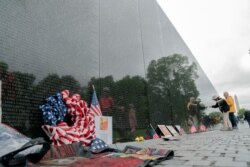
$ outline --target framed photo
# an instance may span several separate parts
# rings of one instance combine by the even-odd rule
[[[159,136],[164,137],[171,137],[172,136],[168,129],[167,129],[165,125],[157,125],[156,132]]]
[[[175,129],[174,127],[170,125],[166,125],[167,129],[169,130],[172,135],[176,137],[177,136],[179,136],[179,134]]]

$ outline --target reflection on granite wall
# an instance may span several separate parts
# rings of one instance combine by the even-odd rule
[[[104,113],[114,117],[114,128],[130,129],[129,120],[129,106],[134,105],[138,124],[137,128],[145,128],[149,122],[154,125],[159,123],[166,124],[172,123],[177,124],[184,124],[187,115],[186,110],[186,105],[190,96],[199,97],[205,104],[209,104],[211,96],[216,93],[215,89],[176,30],[155,0],[90,0],[55,0],[51,1],[45,0],[14,0],[10,1],[0,0],[0,61],[1,79],[3,83],[2,100],[3,122],[15,127],[30,136],[39,136],[42,132],[38,130],[43,123],[39,107],[47,97],[65,89],[73,93],[79,93],[84,101],[90,102],[91,84],[95,85],[99,100],[103,96],[106,88],[113,101],[111,110],[103,108]],[[190,85],[185,85],[185,81],[190,81]],[[191,73],[188,72],[188,68],[192,68]],[[154,69],[159,66],[163,69]],[[164,74],[161,79],[159,74]],[[157,81],[156,83],[150,81]]]

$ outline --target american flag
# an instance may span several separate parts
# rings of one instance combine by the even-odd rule
[[[159,137],[155,130],[153,129],[152,128],[153,133],[152,131],[153,135],[153,139],[158,139]]]
[[[204,132],[206,131],[206,127],[204,125],[200,125],[199,127],[199,131]]]
[[[110,148],[109,147],[103,140],[102,140],[98,138],[96,138],[92,140],[90,146],[90,151],[94,153],[98,153],[103,151]]]
[[[93,91],[91,103],[90,109],[90,113],[95,116],[102,116],[102,114],[99,103],[97,97],[96,92],[93,86]]]
[[[195,126],[191,126],[193,127],[190,127],[189,131],[191,132],[189,133],[193,133],[197,132],[197,130]]]
[[[153,133],[153,139],[158,139],[159,137],[155,131]]]
[[[145,139],[157,139],[160,137],[158,135],[152,126],[150,125],[149,129],[147,129],[145,135]]]
[[[150,126],[152,129],[153,136],[152,134],[153,138],[154,139],[158,139],[159,137],[155,130],[150,123]]]

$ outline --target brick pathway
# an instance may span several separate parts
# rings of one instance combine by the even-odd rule
[[[157,165],[158,166],[184,167],[246,167],[250,167],[250,129],[245,121],[244,125],[239,123],[239,129],[231,131],[221,131],[217,129],[205,132],[193,134],[185,134],[179,137],[179,141],[165,141],[162,139],[151,140],[147,140],[142,142],[134,142],[114,144],[111,146],[119,149],[123,149],[126,145],[130,145],[140,147],[162,148],[174,150],[175,157],[171,160],[163,161],[162,163]]]

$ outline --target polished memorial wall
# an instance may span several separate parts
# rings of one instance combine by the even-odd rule
[[[67,89],[72,93],[78,93],[89,105],[92,92],[92,85],[95,86],[99,100],[105,93],[112,97],[113,103],[111,110],[102,108],[105,114],[113,116],[114,124],[114,129],[130,130],[128,112],[132,103],[136,113],[138,128],[144,128],[150,123],[154,125],[159,123],[168,124],[179,124],[184,125],[187,116],[186,105],[190,96],[199,97],[206,106],[210,104],[212,95],[217,94],[215,89],[183,40],[155,0],[73,0],[69,1],[63,0],[42,0],[14,0],[10,1],[0,0],[0,65],[2,85],[2,122],[15,127],[29,136],[40,136],[40,127],[43,123],[39,107],[47,97]]]

